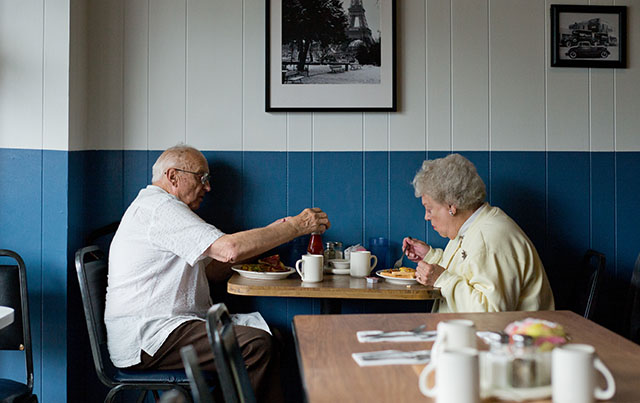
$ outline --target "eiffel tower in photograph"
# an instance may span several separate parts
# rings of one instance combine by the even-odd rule
[[[349,14],[349,26],[346,31],[346,35],[351,41],[356,40],[363,40],[368,46],[374,42],[366,20],[365,11],[364,7],[362,5],[362,0],[351,0],[351,4],[348,10]]]

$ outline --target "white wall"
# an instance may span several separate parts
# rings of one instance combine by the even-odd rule
[[[628,5],[628,69],[550,68],[549,63],[549,0],[397,0],[399,113],[264,113],[265,3],[261,0],[74,0],[72,31],[80,34],[72,39],[70,135],[67,131],[68,83],[64,73],[68,67],[68,3],[0,0],[0,147],[68,149],[162,149],[181,141],[206,150],[428,150],[640,151],[640,63],[640,0],[591,0],[592,4]]]
[[[14,148],[68,150],[69,58],[69,0],[46,2],[40,0],[0,0],[0,148]]]

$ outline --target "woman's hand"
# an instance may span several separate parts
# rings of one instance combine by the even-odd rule
[[[412,261],[416,263],[420,262],[429,251],[430,250],[430,246],[422,241],[409,237],[403,238],[403,249],[407,257]]]
[[[445,270],[443,267],[435,264],[430,264],[423,261],[419,261],[416,271],[416,280],[421,284],[428,286],[433,286],[435,282],[439,277]]]

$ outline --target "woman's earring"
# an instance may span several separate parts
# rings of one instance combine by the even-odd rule
[[[452,210],[450,208],[449,213],[449,215],[452,216],[454,216],[454,214]]]

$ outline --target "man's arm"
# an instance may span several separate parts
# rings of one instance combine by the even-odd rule
[[[212,243],[206,252],[208,256],[220,262],[229,263],[236,263],[263,253],[295,238],[313,232],[323,232],[331,226],[326,213],[318,208],[307,208],[296,216],[274,222],[268,226],[224,235]]]

